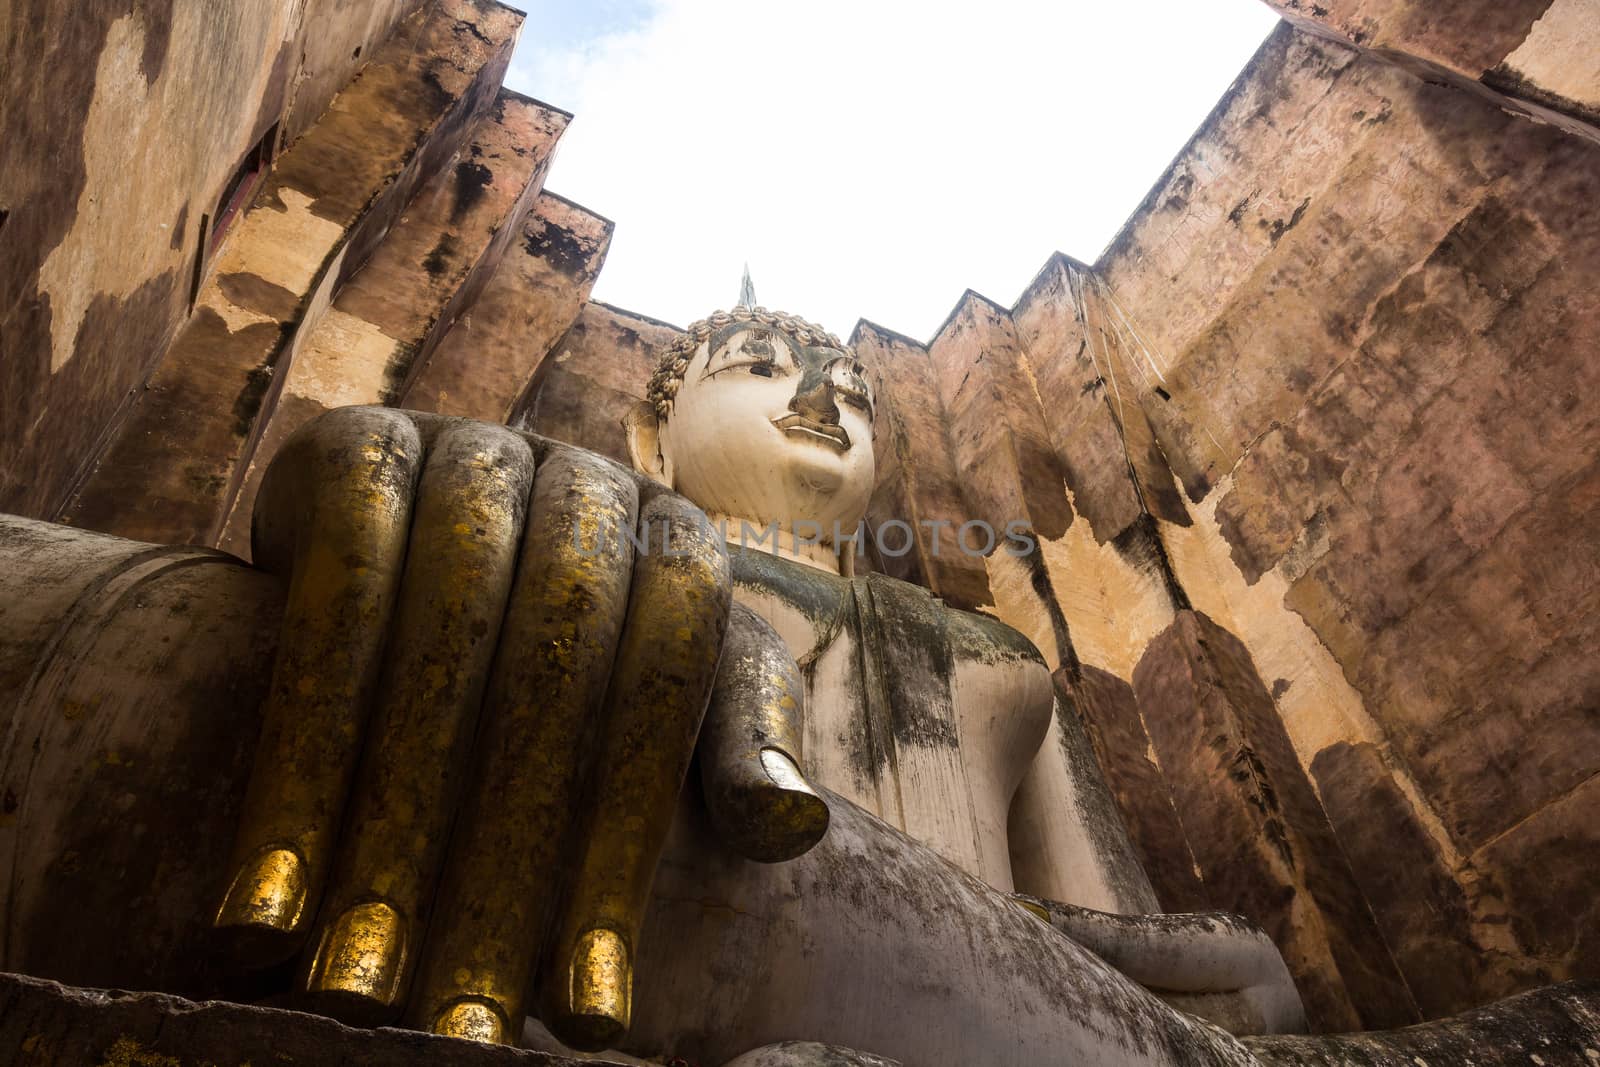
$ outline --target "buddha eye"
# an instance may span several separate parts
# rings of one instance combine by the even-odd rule
[[[748,329],[741,327],[737,333],[733,333],[722,343],[713,343],[703,375],[708,378],[723,374],[749,374],[771,379],[786,378],[795,370],[793,351],[782,335],[766,329]]]
[[[831,364],[829,368],[835,395],[840,401],[856,408],[870,416],[873,412],[873,400],[871,389],[866,381],[861,363],[838,360]]]
[[[863,393],[851,388],[835,387],[835,395],[844,402],[860,409],[870,414],[872,410],[870,399]]]

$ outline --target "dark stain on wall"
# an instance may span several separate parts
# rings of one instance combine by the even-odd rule
[[[447,231],[440,235],[439,240],[422,260],[422,267],[434,278],[440,277],[450,269],[453,259],[458,253],[459,242],[455,233]]]
[[[1302,991],[1313,1025],[1322,1030],[1402,1025],[1420,1016],[1283,726],[1280,715],[1242,642],[1203,614],[1184,610],[1150,645],[1135,670],[1133,683],[1138,705],[1214,907],[1239,912],[1261,923],[1283,951]],[[1320,913],[1320,923],[1305,912],[1309,907]]]
[[[1141,463],[1135,460],[1140,496],[1144,506],[1155,517],[1179,527],[1192,526],[1192,519],[1158,440],[1153,435],[1148,437]]]
[[[0,510],[35,515],[48,512],[64,490],[66,481],[98,435],[100,422],[136,377],[128,368],[104,364],[103,354],[82,353],[109,381],[100,393],[76,394],[51,373],[51,313],[48,296],[37,291],[37,275],[44,261],[70,230],[86,180],[83,139],[99,61],[111,23],[122,13],[113,5],[62,4],[51,0],[19,0],[11,5],[11,25],[49,30],[53,39],[48,61],[41,62],[37,33],[11,33],[0,69],[0,94],[8,103],[0,139],[10,160],[50,160],[50,166],[9,166],[0,171],[0,199],[16,219],[7,223],[6,240],[0,244],[0,348],[7,356],[0,364],[0,458]],[[121,343],[135,350],[164,331],[166,322],[125,322]],[[170,23],[170,4],[150,4],[145,35],[160,34],[157,23]],[[94,378],[74,384],[92,386]],[[59,406],[46,398],[62,397]]]
[[[577,277],[591,269],[595,250],[592,244],[581,236],[561,226],[546,225],[536,229],[530,226],[523,236],[523,245],[528,255],[541,259],[566,277]],[[638,344],[639,338],[634,332],[632,338],[623,337],[623,342],[628,345]]]
[[[237,272],[218,276],[217,283],[224,296],[234,304],[265,314],[278,321],[286,321],[296,316],[300,303],[300,297],[288,289],[267,280],[252,272]]]
[[[1169,211],[1181,211],[1187,207],[1189,199],[1194,189],[1194,179],[1192,174],[1182,173],[1176,177],[1168,188],[1166,198],[1162,204],[1162,209]]]
[[[169,248],[175,251],[180,250],[187,242],[187,224],[190,206],[190,201],[185,201],[172,225],[171,235],[169,241]]]
[[[1310,767],[1335,831],[1400,967],[1427,1018],[1444,1017],[1504,995],[1523,984],[1548,979],[1548,975],[1532,974],[1514,958],[1481,943],[1476,930],[1472,903],[1399,788],[1380,750],[1370,743],[1335,742],[1317,754]],[[1499,895],[1489,871],[1473,870],[1474,891],[1485,900]]]
[[[130,348],[137,353],[137,331],[129,339],[129,329],[150,328],[162,321],[172,306],[181,299],[187,287],[178,270],[171,270],[151,277],[125,298],[105,293],[97,294],[86,309],[74,342],[78,354],[51,379],[50,388],[81,397],[92,397],[97,390],[106,390],[105,378],[115,382]],[[78,453],[40,449],[33,464],[9,468],[25,489],[58,482],[66,493],[81,463]],[[105,423],[86,419],[74,428],[90,454],[101,441]],[[105,392],[99,399],[109,417],[127,398],[136,385],[131,382],[116,394]]]
[[[1039,535],[1054,542],[1064,536],[1074,519],[1074,512],[1065,490],[1066,479],[1056,454],[1042,439],[1042,424],[1040,436],[1017,434],[1015,441],[1024,499],[1028,505],[1028,517]],[[1008,522],[1021,516],[1005,516],[1004,521]]]
[[[480,31],[478,27],[469,21],[457,20],[452,27],[452,32],[458,36],[469,36],[484,44],[494,44],[491,40]]]
[[[1594,893],[1596,857],[1600,852],[1600,821],[1593,816],[1600,788],[1600,778],[1593,778],[1559,802],[1546,806],[1520,826],[1520,833],[1504,835],[1483,850],[1483,862],[1494,870],[1503,889],[1512,932],[1541,968],[1517,983],[1521,987],[1537,984],[1558,976],[1589,982],[1600,981],[1600,898]]]
[[[494,174],[490,167],[471,159],[459,161],[455,168],[455,199],[451,216],[452,223],[459,223],[484,196],[487,188],[494,181]]]
[[[1275,245],[1285,234],[1299,224],[1311,202],[1311,197],[1306,197],[1294,210],[1287,220],[1283,219],[1276,219],[1271,221],[1261,220],[1260,225],[1267,230],[1269,239]]]
[[[242,385],[251,370],[277,359],[285,336],[278,323],[254,323],[232,332],[217,312],[201,306],[172,347],[189,374],[175,375],[158,368],[103,454],[84,490],[78,493],[67,516],[71,523],[91,529],[118,529],[131,538],[183,543],[203,543],[214,519],[215,496],[196,496],[195,486],[212,483],[211,474],[227,472],[242,440],[236,422],[253,391]],[[207,413],[204,422],[192,418],[195,411]],[[172,426],[185,426],[185,434],[174,435]]]
[[[140,60],[140,67],[147,84],[153,85],[161,75],[166,61],[170,42],[173,0],[158,0],[154,3],[141,3],[139,9],[145,25],[143,47]]]
[[[400,397],[408,383],[420,346],[412,342],[396,342],[384,368],[384,376],[379,399],[380,403],[386,406],[395,406],[399,404]]]
[[[1417,2],[1396,5],[1398,17],[1382,28],[1384,40],[1402,43],[1406,50],[1424,54],[1437,53],[1453,66],[1475,78],[1496,64],[1526,39],[1534,24],[1550,6],[1550,0],[1455,0],[1446,18],[1433,4]]]
[[[283,358],[295,332],[292,322],[277,325],[278,343],[271,348],[267,358],[246,373],[243,384],[232,405],[234,420],[233,431],[236,436],[242,438],[248,437],[254,429],[257,417],[263,405],[272,393],[278,364]],[[258,324],[256,328],[263,334],[273,329],[272,324]]]
[[[1174,572],[1154,518],[1147,512],[1143,512],[1111,541],[1118,555],[1139,573],[1156,578],[1161,583],[1168,598],[1176,610],[1184,610],[1190,607],[1189,599]]]

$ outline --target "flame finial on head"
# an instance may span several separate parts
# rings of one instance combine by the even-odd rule
[[[745,263],[738,299],[736,306],[753,308],[758,305],[748,264]]]

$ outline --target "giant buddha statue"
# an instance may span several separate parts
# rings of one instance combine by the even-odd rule
[[[79,982],[268,1001],[368,1025],[395,1022],[455,1037],[716,1064],[1233,1064],[1338,1062],[1345,1038],[1241,1038],[1303,1029],[1300,1000],[1272,942],[1237,916],[1160,915],[1076,721],[1057,704],[1048,668],[1024,637],[994,618],[950,609],[922,588],[855,568],[856,540],[873,484],[873,386],[839,340],[795,317],[742,306],[695,324],[668,350],[627,426],[634,471],[586,451],[499,426],[380,408],[334,410],[302,429],[272,463],[255,506],[254,566],[212,550],[145,545],[20,519],[0,518],[0,686],[12,696],[0,764],[6,803],[0,845],[14,860],[0,891],[0,967]],[[1362,1063],[1412,1063],[1413,1038],[1364,1039]]]

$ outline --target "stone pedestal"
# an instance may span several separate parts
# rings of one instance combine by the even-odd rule
[[[399,1029],[354,1030],[328,1018],[280,1009],[216,1001],[196,1002],[163,994],[84,989],[20,975],[0,974],[0,1062],[19,1067],[194,1067],[224,1064],[337,1065],[344,1067],[567,1067],[580,1061],[544,1053],[469,1042]],[[585,1059],[583,1063],[604,1066],[611,1061]]]

